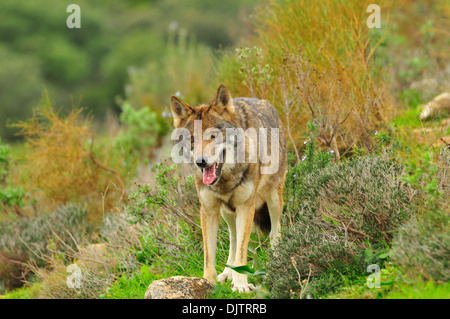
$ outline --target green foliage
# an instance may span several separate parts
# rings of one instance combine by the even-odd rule
[[[422,100],[421,95],[419,90],[412,88],[410,89],[406,89],[399,94],[399,99],[402,101],[404,105],[408,105],[412,108],[416,108],[418,106],[422,103]]]
[[[386,295],[385,299],[446,299],[450,299],[450,283],[448,282],[440,285],[431,280],[427,281],[420,280],[413,285],[402,285],[398,287],[391,292]]]
[[[450,279],[449,249],[450,245],[450,227],[449,218],[447,215],[447,220],[445,224],[441,225],[437,225],[428,220],[421,221],[414,218],[412,219],[398,231],[392,244],[393,247],[389,254],[392,259],[394,264],[402,270],[408,276],[416,279],[420,277],[427,280],[431,279],[438,283],[447,283]]]
[[[24,188],[20,187],[6,187],[1,189],[0,190],[0,207],[4,205],[11,207],[22,207],[24,204],[24,200],[25,192]]]
[[[425,57],[413,57],[407,60],[406,64],[406,68],[404,70],[400,71],[399,76],[401,80],[405,83],[408,83],[415,79],[417,79],[423,74],[425,69],[430,66],[431,63],[428,57],[424,56]]]
[[[450,164],[450,150],[443,148],[440,153],[438,161],[434,161],[432,152],[425,152],[422,158],[412,159],[409,168],[409,175],[404,177],[406,181],[419,190],[420,203],[418,207],[418,214],[400,229],[396,235],[390,255],[396,265],[412,278],[420,276],[427,280],[433,279],[436,283],[444,283],[450,280],[449,248],[450,244],[450,217],[448,213],[449,201],[449,186],[448,168]]]
[[[277,109],[284,123],[293,147],[297,147],[305,130],[306,123],[312,119],[319,124],[319,142],[324,146],[333,148],[339,160],[338,149],[350,148],[357,141],[367,147],[371,146],[372,139],[368,138],[370,132],[380,128],[392,113],[389,93],[385,88],[383,68],[379,68],[374,62],[373,56],[382,40],[383,35],[376,34],[364,25],[366,17],[363,13],[371,2],[365,1],[351,1],[347,3],[333,0],[319,1],[276,1],[262,2],[255,8],[254,25],[256,36],[246,38],[246,47],[242,47],[231,53],[227,53],[218,65],[218,77],[232,91],[238,96],[253,96],[271,101]]]
[[[0,110],[0,136],[10,140],[16,138],[14,128],[6,127],[7,123],[15,122],[31,115],[32,108],[39,102],[40,94],[44,88],[48,89],[55,98],[58,105],[71,106],[73,100],[80,100],[98,120],[105,115],[107,109],[119,110],[120,98],[124,98],[127,93],[125,89],[130,69],[140,69],[149,64],[164,65],[169,52],[167,40],[171,32],[182,30],[186,33],[193,35],[202,46],[208,50],[229,46],[237,41],[245,29],[240,13],[249,9],[256,0],[226,0],[209,5],[200,0],[190,1],[188,8],[182,0],[159,1],[145,2],[113,0],[109,1],[97,1],[81,0],[77,2],[81,10],[81,29],[69,29],[66,25],[68,3],[55,0],[38,0],[22,3],[12,0],[0,1],[0,94],[2,98]],[[193,61],[185,56],[178,56],[177,67],[187,65]],[[198,60],[205,67],[197,71],[205,74],[213,67],[204,63],[208,60]],[[182,73],[182,68],[173,68],[173,72],[178,76],[188,76]],[[195,82],[203,81],[202,76],[193,80],[192,86],[196,86]],[[172,86],[169,95],[182,88]],[[164,75],[158,73],[158,78]],[[152,105],[158,108],[159,104]]]
[[[6,178],[8,174],[9,169],[10,157],[9,159],[10,150],[8,146],[4,144],[1,143],[1,137],[0,139],[0,184],[4,184],[6,182]]]
[[[349,281],[355,280],[365,273],[363,256],[358,248],[346,241],[344,234],[330,231],[329,229],[323,229],[319,226],[301,223],[284,229],[282,240],[269,258],[266,285],[270,292],[271,298],[304,298],[308,296],[315,298],[333,291]]]
[[[385,131],[376,131],[375,134],[375,140],[383,147],[385,147],[389,145],[392,141],[392,137],[390,133]]]
[[[42,88],[41,72],[38,61],[32,56],[15,52],[0,42],[0,94],[2,97],[0,108],[0,136],[6,139],[13,139],[16,131],[6,126],[32,114],[32,108],[39,100]],[[12,19],[4,18],[7,21]],[[0,2],[1,7],[4,2]],[[0,10],[3,14],[3,9]]]
[[[402,181],[403,167],[395,161],[385,156],[368,156],[349,160],[345,163],[329,165],[330,156],[328,152],[318,152],[312,138],[305,150],[306,156],[302,162],[288,168],[285,190],[285,208],[282,218],[283,231],[281,240],[269,258],[266,283],[273,298],[301,298],[322,296],[361,279],[368,264],[376,263],[382,265],[386,259],[387,245],[392,239],[393,233],[413,212],[413,190]],[[314,127],[310,125],[311,136],[314,136]],[[291,163],[294,157],[290,155]]]
[[[114,141],[113,147],[115,148],[120,156],[125,159],[130,169],[136,166],[138,160],[141,159],[148,158],[150,149],[159,145],[161,137],[167,133],[168,129],[167,123],[155,113],[148,108],[135,109],[130,104],[126,103],[122,106],[122,112],[119,119],[124,126]]]
[[[100,298],[105,299],[143,299],[146,291],[148,287],[153,280],[161,279],[161,276],[150,272],[150,268],[146,265],[142,265],[139,271],[136,271],[128,275],[124,274],[111,286],[107,289],[105,293],[100,295]]]
[[[184,176],[178,175],[176,163],[170,166],[159,164],[154,166],[156,174],[156,184],[154,188],[147,184],[138,186],[138,190],[134,194],[130,195],[130,205],[127,207],[133,222],[147,221],[153,221],[155,217],[155,213],[159,210],[167,212],[169,216],[176,216],[187,222],[193,226],[198,226],[199,201],[195,190],[192,175]]]
[[[165,272],[169,270],[171,274],[181,271],[197,275],[202,269],[202,242],[199,221],[199,202],[195,190],[192,175],[187,176],[179,175],[176,164],[169,166],[160,164],[155,166],[155,186],[145,185],[139,185],[137,191],[130,195],[130,203],[128,207],[129,218],[132,223],[144,223],[146,229],[140,238],[141,248],[136,251],[136,255],[139,260],[150,265],[160,260],[157,264]]]
[[[224,266],[228,267],[241,274],[247,275],[248,277],[249,282],[253,282],[257,290],[261,289],[261,283],[263,283],[266,277],[266,273],[265,269],[258,269],[251,267],[247,265],[241,266],[235,266],[227,264]],[[262,292],[265,296],[267,293],[266,291],[262,291]],[[254,257],[258,258],[258,255]]]
[[[177,30],[169,33],[167,42],[164,54],[158,59],[148,61],[140,67],[129,67],[128,72],[129,79],[125,95],[126,101],[137,108],[148,107],[152,110],[164,116],[170,116],[169,97],[175,94],[193,104],[198,104],[204,102],[210,98],[210,92],[208,88],[217,84],[211,84],[215,61],[215,56],[211,48],[199,42],[184,30]]]
[[[10,163],[10,150],[8,145],[1,144],[1,138],[0,140],[0,212],[3,212],[5,206],[12,207],[17,209],[23,206],[24,204],[25,191],[23,187],[7,187],[7,181],[9,173]]]
[[[267,94],[273,79],[273,68],[268,64],[264,64],[264,55],[262,49],[256,46],[252,47],[254,48],[242,47],[236,49],[237,56],[237,60],[240,65],[239,73],[243,79],[242,84],[247,87],[251,97],[255,97],[264,98]]]
[[[414,187],[422,190],[425,197],[425,203],[426,207],[437,214],[442,214],[442,211],[440,210],[439,203],[444,191],[438,189],[438,180],[436,175],[438,168],[437,164],[433,160],[433,151],[428,151],[424,153],[422,158],[411,158],[409,166],[409,174],[403,178],[404,180]],[[441,156],[445,161],[449,158],[447,150],[443,149]],[[449,163],[443,163],[447,168]]]

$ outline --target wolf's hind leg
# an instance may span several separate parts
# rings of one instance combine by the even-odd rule
[[[228,265],[233,265],[235,261],[236,253],[236,217],[235,213],[221,207],[221,214],[228,226],[230,239],[229,256],[227,262]],[[232,269],[226,266],[224,270],[221,274],[219,274],[217,279],[220,283],[224,283],[226,280],[231,279],[232,281]]]
[[[283,208],[283,204],[282,189],[276,188],[271,194],[268,199],[267,202],[271,223],[271,230],[269,236],[272,249],[277,243],[281,237],[280,232],[280,218]]]

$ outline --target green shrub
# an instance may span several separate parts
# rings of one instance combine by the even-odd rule
[[[5,187],[7,188],[0,189],[0,208],[4,205],[11,207],[20,207],[24,205],[23,198],[24,200],[25,193],[24,188],[20,187],[13,188],[9,187]]]
[[[176,165],[159,164],[155,166],[155,185],[139,185],[137,191],[130,196],[130,204],[128,208],[130,221],[144,225],[142,234],[140,238],[141,248],[135,252],[139,261],[156,267],[161,272],[167,275],[184,274],[182,275],[202,276],[203,268],[203,253],[202,236],[199,218],[200,205],[194,184],[193,176]],[[228,252],[228,235],[222,222],[219,233],[217,259],[217,265],[224,266]]]
[[[285,200],[286,204],[282,219],[282,239],[270,257],[267,269],[267,286],[273,298],[304,297],[318,297],[335,290],[344,284],[366,275],[365,269],[369,264],[380,261],[375,257],[386,251],[386,243],[390,243],[394,232],[412,213],[414,209],[412,205],[414,192],[401,178],[404,173],[403,167],[387,156],[370,156],[349,160],[343,164],[325,165],[323,152],[319,152],[311,158],[309,164],[305,163],[308,157],[301,163],[288,169],[285,191]]]
[[[364,259],[361,250],[347,240],[342,232],[337,232],[333,229],[323,229],[319,226],[297,222],[294,226],[288,227],[283,231],[282,240],[269,258],[266,283],[272,298],[300,298],[309,296],[316,298],[322,295],[333,291],[349,280],[353,280],[364,273]],[[313,280],[309,281],[311,275]]]
[[[177,165],[168,166],[160,164],[155,166],[156,175],[154,188],[147,184],[138,186],[138,191],[130,196],[129,216],[133,223],[145,223],[147,230],[140,238],[142,247],[137,253],[138,259],[143,263],[151,264],[159,260],[163,261],[163,268],[170,269],[171,272],[183,270],[186,266],[190,266],[189,259],[198,264],[191,268],[202,269],[202,240],[199,222],[199,202],[194,187],[192,174],[186,177],[178,174]]]
[[[5,207],[8,208],[14,208],[17,213],[24,204],[25,190],[21,187],[12,187],[8,186],[8,181],[10,165],[10,150],[8,146],[1,144],[1,137],[0,139],[0,213],[5,211]]]
[[[10,158],[9,157],[10,151],[8,146],[1,143],[1,137],[0,139],[0,184],[4,184],[6,182],[6,178],[8,174]]]
[[[139,159],[148,158],[152,147],[157,147],[161,142],[161,137],[165,135],[168,130],[168,123],[160,117],[157,113],[151,112],[149,108],[145,107],[138,109],[133,108],[130,104],[126,103],[122,105],[122,112],[119,119],[124,126],[115,140],[113,146],[125,161],[127,166],[132,170],[136,165]]]
[[[449,261],[450,251],[450,225],[449,220],[443,225],[437,226],[429,221],[420,221],[415,218],[413,218],[398,231],[393,242],[393,247],[389,254],[395,265],[401,269],[408,276],[416,279],[420,277],[426,280],[433,280],[439,284],[445,283],[450,281],[450,265]]]
[[[288,170],[286,195],[291,197],[286,199],[286,211],[284,216],[291,224],[305,214],[315,216],[317,211],[320,220],[330,220],[335,226],[346,227],[352,238],[374,242],[380,240],[389,241],[392,237],[392,231],[406,219],[411,213],[410,203],[412,202],[414,191],[401,178],[404,171],[402,166],[385,156],[368,156],[358,159],[352,159],[343,164],[337,164],[302,175],[295,174],[299,169],[295,167]]]

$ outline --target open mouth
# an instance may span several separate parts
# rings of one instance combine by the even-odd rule
[[[202,169],[203,177],[203,183],[208,185],[212,185],[216,183],[220,178],[221,171],[222,169],[223,163],[220,163],[220,159],[218,162],[214,164],[207,168]]]

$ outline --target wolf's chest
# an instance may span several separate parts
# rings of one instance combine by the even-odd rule
[[[244,183],[243,183],[237,187],[231,192],[225,193],[220,193],[215,191],[211,188],[207,187],[203,188],[200,192],[200,195],[202,202],[209,206],[208,204],[211,204],[211,206],[215,206],[220,203],[226,204],[230,208],[238,206],[250,200],[253,195],[254,191],[254,184],[249,181]]]

